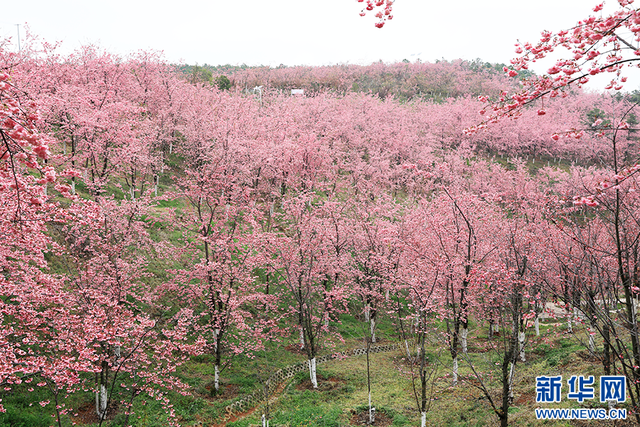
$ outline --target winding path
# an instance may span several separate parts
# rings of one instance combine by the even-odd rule
[[[271,397],[279,388],[282,383],[291,378],[299,372],[308,369],[308,361],[297,363],[278,370],[265,382],[264,387],[232,403],[225,408],[226,414],[220,425],[224,426],[229,422],[238,418],[237,415],[247,412],[246,416],[263,403],[266,399]],[[354,349],[322,356],[317,358],[316,363],[319,364],[332,360],[364,355],[367,351],[366,347]],[[391,345],[373,346],[368,350],[370,354],[393,351],[399,348],[396,344]]]

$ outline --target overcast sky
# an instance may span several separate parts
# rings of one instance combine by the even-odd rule
[[[61,41],[63,52],[68,52],[84,44],[96,44],[109,51],[123,55],[141,49],[163,50],[167,61],[204,64],[293,65],[326,65],[340,63],[366,64],[379,60],[390,62],[419,58],[424,61],[480,58],[485,61],[507,63],[514,55],[514,42],[537,41],[542,30],[558,30],[572,26],[580,19],[587,17],[598,0],[397,0],[394,6],[394,19],[380,29],[374,27],[375,16],[359,17],[363,5],[355,0],[211,0],[207,1],[123,0],[23,0],[7,2],[3,5],[0,17],[0,36],[10,37],[17,49],[17,23],[24,41],[26,23],[32,32],[48,42]],[[546,63],[535,71],[544,72],[547,67]]]

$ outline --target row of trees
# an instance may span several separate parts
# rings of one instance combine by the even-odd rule
[[[477,59],[473,61],[454,60],[449,62],[444,60],[433,63],[411,62],[407,60],[394,64],[385,64],[380,62],[365,66],[357,65],[341,65],[317,67],[296,66],[292,67],[281,66],[274,68],[263,66],[258,67],[208,66],[184,66],[180,68],[192,82],[211,83],[224,90],[233,86],[239,90],[249,91],[258,85],[272,90],[288,92],[292,89],[303,89],[305,94],[314,96],[322,93],[331,92],[343,95],[352,92],[373,94],[382,99],[390,97],[404,102],[409,101],[429,100],[441,102],[447,99],[465,96],[496,95],[506,88],[515,88],[516,79],[503,76],[503,64],[491,64]]]

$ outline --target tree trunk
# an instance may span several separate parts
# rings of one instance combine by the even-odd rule
[[[372,406],[371,392],[370,390],[368,394],[369,412],[369,424],[374,424],[375,420],[375,407]]]
[[[155,175],[154,184],[154,192],[156,198],[158,195],[158,189],[159,179],[159,175]]]
[[[605,322],[603,326],[603,333],[602,331],[603,339],[603,360],[602,358],[603,366],[603,370],[606,375],[611,375],[611,366],[610,359],[611,361],[610,348],[610,334],[609,325]],[[608,315],[608,309],[604,313]]]
[[[461,334],[461,345],[463,353],[464,354],[466,355],[467,353],[467,345],[468,329],[467,327],[463,327]]]
[[[513,401],[514,397],[513,386],[515,371],[515,364],[511,363],[509,375],[509,396],[510,402]]]
[[[99,389],[96,393],[96,409],[97,415],[100,420],[104,419],[106,415],[108,397],[107,390],[105,384],[100,384]]]
[[[220,329],[214,329],[214,333],[215,345],[214,350],[215,350],[214,383],[215,392],[218,393],[219,391],[219,369],[221,362],[221,346],[219,345]]]
[[[501,427],[508,427],[508,411],[510,402],[511,386],[511,373],[509,368],[511,356],[511,352],[515,349],[511,346],[511,351],[507,352],[503,360],[502,367],[502,404],[498,411],[496,411],[499,418]]]
[[[108,394],[107,387],[109,372],[108,374],[109,368],[107,361],[102,361],[102,368],[98,375],[98,379],[97,383],[98,387],[96,391],[96,412],[99,419],[101,422],[106,417],[108,402]]]
[[[453,360],[453,386],[457,386],[458,382],[458,359],[456,355]]]
[[[492,321],[491,320],[489,327],[489,339],[492,339],[496,334],[499,330],[499,325],[496,324]]]
[[[219,365],[217,364],[215,364],[215,368],[214,366],[215,372],[214,383],[215,391],[218,392],[219,390]]]
[[[310,372],[310,379],[313,386],[313,388],[317,388],[318,384],[317,382],[316,365],[316,358],[314,357],[308,361]]]
[[[376,342],[375,327],[376,322],[375,321],[375,317],[371,317],[370,322],[370,328],[371,342],[374,343]]]

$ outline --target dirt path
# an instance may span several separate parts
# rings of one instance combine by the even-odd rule
[[[252,414],[258,409],[264,405],[264,401],[259,396],[263,393],[257,390],[238,401],[232,403],[225,408],[227,413],[221,423],[211,425],[211,427],[225,427],[228,423],[236,421]],[[275,403],[282,393],[290,379],[299,371],[301,366],[306,367],[306,362],[300,363],[288,366],[277,371],[267,381],[267,387],[273,387],[268,383],[275,384],[273,391],[270,390],[268,402],[270,406]],[[348,357],[360,356],[366,354],[366,349],[362,348],[356,348],[347,351],[324,356],[318,359],[317,363],[320,364],[330,360],[342,359]],[[370,348],[369,352],[372,354],[397,350],[399,347],[395,345],[383,345]],[[245,409],[252,401],[259,401]]]

